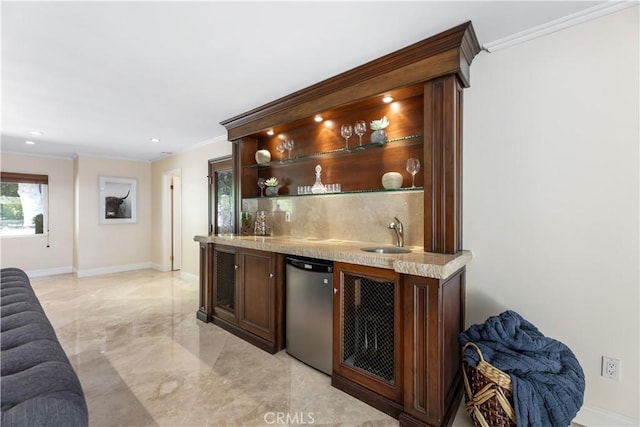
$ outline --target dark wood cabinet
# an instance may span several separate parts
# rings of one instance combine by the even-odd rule
[[[391,270],[341,263],[334,263],[334,344],[332,385],[345,391],[397,418],[401,412],[403,400],[403,373],[402,369],[403,355],[402,326],[403,296],[401,290],[401,275]]]
[[[239,281],[242,285],[239,294],[239,298],[241,302],[238,320],[240,327],[270,342],[274,342],[276,318],[275,314],[276,300],[276,283],[275,254],[267,252],[248,250],[238,250],[239,272]]]
[[[399,419],[402,426],[447,426],[458,407],[461,398],[462,382],[460,374],[460,352],[457,339],[464,326],[464,268],[445,280],[399,274],[389,270],[335,262],[334,285],[334,345],[332,385]]]
[[[448,426],[462,398],[461,356],[457,338],[465,324],[465,267],[443,279],[401,274],[389,269],[334,262],[333,338],[333,360],[332,385],[398,419],[401,426]],[[265,350],[274,353],[284,348],[284,279],[285,255],[270,252],[210,243],[201,243],[201,300],[198,319],[210,321]]]
[[[210,321],[272,354],[283,348],[284,336],[283,312],[284,272],[284,260],[282,256],[274,253],[222,245],[206,244],[201,246],[201,279],[204,271],[205,283],[201,280],[201,300],[198,318],[204,321]]]

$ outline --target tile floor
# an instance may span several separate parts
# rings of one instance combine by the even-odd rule
[[[61,342],[80,378],[86,397],[92,426],[279,426],[311,424],[318,426],[398,426],[397,420],[330,386],[330,378],[290,357],[283,351],[273,356],[212,325],[197,321],[198,283],[181,279],[179,273],[160,273],[152,269],[79,279],[70,274],[32,279],[33,286]],[[459,427],[472,426],[466,412],[459,410],[453,425]]]

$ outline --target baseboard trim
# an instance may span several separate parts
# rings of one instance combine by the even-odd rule
[[[156,263],[152,263],[151,266],[151,268],[157,271],[163,272],[167,272],[171,270],[167,268],[164,265]]]
[[[144,262],[146,263],[141,263],[121,265],[100,268],[79,270],[74,271],[78,277],[86,277],[102,275],[122,272],[138,270],[147,269],[151,269],[153,264],[150,262]]]
[[[70,274],[74,272],[72,266],[66,266],[64,267],[59,267],[47,269],[29,270],[25,271],[29,278],[43,277],[47,276],[51,276],[65,274]]]
[[[572,422],[581,426],[588,427],[636,427],[640,425],[640,420],[600,408],[594,406],[584,405],[580,410]]]

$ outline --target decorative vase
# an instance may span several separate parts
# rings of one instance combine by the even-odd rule
[[[254,234],[260,236],[265,236],[271,234],[271,228],[269,223],[270,219],[270,213],[266,211],[256,211],[256,219],[254,225]]]
[[[371,142],[374,143],[381,143],[387,141],[387,135],[384,129],[379,129],[381,130],[376,130],[372,132],[371,137]]]
[[[278,187],[274,186],[268,186],[265,188],[265,192],[266,196],[277,196],[278,194]]]
[[[260,149],[262,150],[258,150],[255,154],[255,159],[258,164],[262,164],[267,163],[271,161],[271,155],[269,151],[265,149]]]
[[[396,172],[386,172],[382,177],[382,184],[385,189],[398,189],[402,187],[403,177],[400,173]]]

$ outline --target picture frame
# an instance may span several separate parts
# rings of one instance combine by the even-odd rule
[[[98,215],[100,224],[125,224],[137,222],[137,180],[132,178],[105,177],[99,176],[99,210]]]

